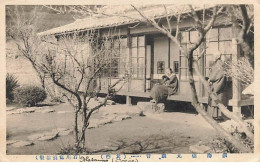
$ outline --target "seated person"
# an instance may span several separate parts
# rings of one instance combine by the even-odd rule
[[[176,75],[172,70],[171,68],[167,68],[165,72],[166,74],[162,76],[162,81],[164,81],[160,84],[157,84],[152,88],[151,93],[151,98],[154,99],[150,101],[154,103],[165,102],[168,96],[171,95],[175,94],[178,90],[178,80]]]

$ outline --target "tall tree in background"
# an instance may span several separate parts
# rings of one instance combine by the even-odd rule
[[[42,73],[39,67],[39,64],[37,64],[37,59],[41,57],[40,56],[41,52],[45,51],[46,47],[45,43],[43,43],[41,39],[37,36],[37,24],[40,17],[38,14],[39,6],[35,6],[31,12],[27,13],[26,14],[25,10],[23,6],[7,6],[6,11],[10,17],[7,21],[7,27],[6,31],[7,37],[11,38],[11,42],[13,42],[16,44],[19,56],[28,60],[36,73],[41,83],[42,88],[46,89],[47,93],[51,96],[53,96],[53,95],[46,85],[45,81],[46,77],[44,73]]]

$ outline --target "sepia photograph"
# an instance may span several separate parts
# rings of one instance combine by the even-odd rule
[[[205,158],[210,158],[215,154],[221,154],[222,159],[229,154],[255,154],[254,131],[254,87],[255,81],[254,36],[254,4],[164,4],[143,4],[91,5],[5,5],[5,11],[6,105],[5,113],[6,123],[6,155],[35,155],[34,160],[57,160],[57,155],[65,155],[63,159],[59,156],[58,160],[62,160],[74,155],[101,155],[102,160],[110,161],[110,155],[117,155],[116,160],[130,155],[129,160],[139,154],[148,159],[154,154],[160,154],[158,161],[167,158],[166,154],[174,154],[181,158],[181,154],[189,154],[191,158],[195,158],[200,154],[206,154]]]

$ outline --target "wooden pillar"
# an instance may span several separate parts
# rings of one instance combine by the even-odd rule
[[[238,79],[232,78],[232,105],[233,113],[235,113],[239,116],[242,116],[241,111],[241,106],[238,104],[241,99],[241,83]],[[239,46],[236,38],[233,38],[232,41],[232,64],[236,64],[240,56],[240,48]],[[232,65],[232,69],[233,73],[236,73],[236,66]]]
[[[144,72],[144,92],[146,92],[147,86],[146,88],[147,83],[146,85],[147,80],[146,82],[147,67],[147,43],[146,39],[147,41],[146,37],[147,39],[146,35],[144,35],[145,39],[144,47],[145,49],[145,53],[144,57],[145,57]]]
[[[131,49],[132,51],[131,46],[132,44],[131,43],[132,41],[130,33],[130,29],[128,27],[127,34],[127,44],[129,52],[128,55],[128,64],[129,68],[128,73],[128,92],[132,91],[131,90],[131,85],[132,69],[132,53]]]
[[[170,48],[170,44],[171,40],[172,39],[168,38],[168,68],[170,68],[170,53],[171,55]]]
[[[126,104],[130,106],[131,104],[132,106],[132,100],[131,96],[126,96]]]

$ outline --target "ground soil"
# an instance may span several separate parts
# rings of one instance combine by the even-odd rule
[[[151,114],[144,116],[135,115],[138,113],[130,113],[141,111],[135,106],[130,106],[119,104],[114,105],[109,105],[93,115],[91,119],[100,119],[105,115],[112,114],[116,115],[125,113],[132,118],[100,126],[98,128],[88,129],[86,133],[86,145],[89,152],[93,154],[110,153],[179,153],[190,153],[189,146],[199,143],[201,141],[206,142],[217,136],[216,132],[210,125],[206,123],[201,116],[195,113],[185,111],[185,106],[182,107],[183,110],[179,109],[167,109],[171,112],[165,112],[158,114]],[[28,137],[31,135],[48,131],[60,128],[72,128],[74,123],[73,110],[69,104],[62,104],[51,106],[56,111],[51,113],[38,113],[38,112],[7,115],[7,140],[23,140],[28,141]],[[51,141],[33,141],[34,145],[15,148],[11,145],[7,145],[7,154],[15,155],[48,154],[55,154],[61,151],[61,149],[73,145],[74,142],[73,133],[65,136],[61,136]],[[64,113],[57,113],[62,111]]]

